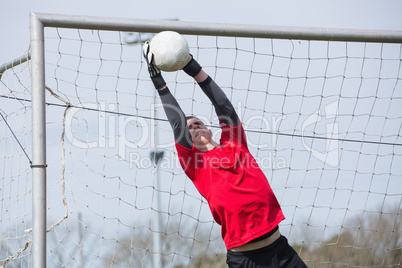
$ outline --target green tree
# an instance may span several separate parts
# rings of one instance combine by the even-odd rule
[[[394,208],[388,212],[366,212],[360,217],[352,219],[346,223],[341,233],[321,242],[318,247],[312,247],[297,245],[293,246],[306,263],[308,267],[315,267],[319,268],[326,267],[401,267],[402,257],[402,238],[401,234],[402,218],[402,209],[398,208]]]

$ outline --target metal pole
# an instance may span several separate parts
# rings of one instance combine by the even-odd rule
[[[159,212],[161,207],[161,201],[159,189],[159,182],[160,178],[159,171],[159,161],[163,158],[164,152],[162,151],[158,151],[157,149],[159,142],[158,137],[157,120],[155,120],[154,127],[154,138],[155,146],[154,150],[150,154],[152,159],[155,166],[154,185],[155,191],[153,208],[154,206],[154,214],[152,218],[152,226],[154,231],[153,236],[153,250],[154,248],[153,261],[154,267],[162,267],[164,266],[162,254],[162,223],[161,216]],[[157,114],[156,103],[157,93],[154,89],[154,100],[155,100],[153,109],[154,117],[152,118],[157,119]]]
[[[46,120],[45,115],[45,88],[44,45],[44,26],[34,13],[30,13],[30,20],[32,71],[31,81],[32,87],[32,177],[33,189],[32,198],[33,228],[32,226],[33,238],[32,240],[33,248],[32,254],[33,258],[33,268],[46,267],[46,139],[45,124]]]
[[[163,267],[162,248],[162,226],[161,217],[159,212],[161,207],[161,200],[159,191],[159,161],[163,156],[164,152],[155,150],[155,151],[151,152],[151,157],[153,160],[155,167],[154,183],[154,187],[156,192],[154,195],[154,202],[153,206],[155,211],[154,210],[154,215],[152,218],[152,226],[154,231],[153,236],[153,250],[154,248],[153,261],[154,267]]]
[[[235,24],[227,24],[207,23],[161,20],[131,19],[103,17],[89,16],[78,16],[54,14],[35,13],[46,27],[73,28],[100,30],[112,30],[134,32],[142,32],[153,33],[165,30],[172,30],[183,34],[225,36],[283,39],[310,40],[340,41],[359,42],[401,43],[402,43],[402,31],[378,30],[344,29],[303,27],[294,27],[259,25]]]
[[[6,63],[0,66],[0,81],[2,76],[5,71],[25,62],[30,59],[30,53],[28,50],[27,54],[20,56],[20,57]]]

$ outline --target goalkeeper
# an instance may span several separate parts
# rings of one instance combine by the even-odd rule
[[[189,55],[187,64],[183,69],[188,75],[192,76],[213,104],[220,122],[222,132],[220,142],[215,142],[212,138],[212,133],[198,117],[186,117],[176,100],[169,90],[160,72],[153,63],[153,55],[150,51],[150,43],[146,42],[143,47],[144,56],[147,63],[151,79],[161,99],[167,117],[173,130],[177,152],[181,166],[202,196],[207,200],[214,219],[221,227],[221,234],[227,249],[227,264],[231,267],[307,267],[288,243],[286,238],[280,234],[278,225],[284,218],[279,204],[265,176],[248,149],[246,140],[246,136],[241,123],[232,105],[220,87],[204,72],[199,64]]]

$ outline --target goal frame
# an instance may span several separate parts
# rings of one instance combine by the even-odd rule
[[[46,195],[46,124],[45,69],[45,27],[72,28],[118,31],[155,33],[166,30],[172,30],[184,34],[242,37],[307,40],[365,42],[396,43],[402,43],[402,31],[359,30],[353,29],[311,28],[236,24],[203,23],[178,21],[132,19],[86,16],[82,16],[36,13],[30,13],[31,76],[32,94],[32,184],[33,189],[32,212],[32,228],[32,249],[33,267],[46,267],[46,217]]]

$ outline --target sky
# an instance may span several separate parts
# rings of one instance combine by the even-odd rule
[[[191,5],[185,0],[162,1],[102,0],[98,1],[90,0],[72,0],[68,1],[36,0],[3,0],[0,15],[1,20],[0,29],[2,40],[0,55],[0,65],[24,54],[29,45],[29,12],[96,16],[147,19],[178,19],[182,21],[247,24],[306,27],[344,28],[392,30],[402,30],[402,18],[399,13],[402,8],[402,2],[397,0],[383,1],[377,0],[365,1],[361,0],[353,1],[342,0],[338,1],[322,1],[318,0],[304,1],[289,0],[281,1],[260,1],[254,0],[242,1],[238,0],[230,1],[218,1],[214,0],[192,1]]]

